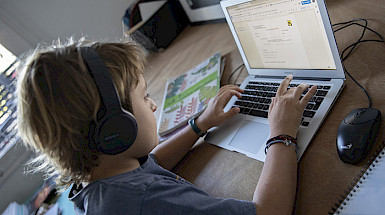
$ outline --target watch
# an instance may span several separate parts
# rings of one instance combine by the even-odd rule
[[[189,119],[188,123],[191,127],[194,132],[200,137],[204,137],[202,136],[206,135],[207,131],[203,131],[199,128],[197,126],[195,122],[195,120],[197,117],[194,118],[194,117],[190,119]]]

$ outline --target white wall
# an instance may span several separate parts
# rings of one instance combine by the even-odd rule
[[[45,42],[49,44],[58,38],[63,39],[73,35],[77,38],[87,35],[89,39],[106,40],[115,40],[122,37],[122,25],[121,20],[127,8],[131,5],[134,0],[0,0],[0,42],[14,54],[19,55],[25,51],[35,47],[38,43]]]

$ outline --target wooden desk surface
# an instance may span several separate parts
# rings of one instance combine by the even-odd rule
[[[354,109],[368,106],[367,97],[351,79],[347,77],[345,89],[328,115],[298,164],[298,180],[295,214],[327,214],[361,171],[365,163],[354,165],[345,164],[338,158],[335,141],[338,127],[343,118]],[[149,65],[145,74],[150,94],[160,108],[154,113],[158,120],[167,78],[179,75],[187,71],[218,51],[226,56],[226,62],[225,71],[221,83],[226,85],[229,74],[236,68],[243,63],[231,34],[226,23],[187,27],[165,51],[149,55]],[[211,195],[219,197],[251,200],[263,166],[262,162],[249,158],[239,153],[228,151],[204,142],[201,139],[173,171],[190,181]],[[369,42],[360,45],[352,55],[345,63],[347,69],[367,90],[372,97],[373,106],[385,114],[385,68],[385,44]],[[332,23],[347,21],[357,18],[367,18],[370,27],[385,36],[385,0],[376,1],[372,0],[359,1],[355,0],[328,0],[327,4],[330,17]],[[362,28],[352,27],[336,33],[336,39],[340,51],[357,40],[361,34]],[[377,147],[383,142],[385,135],[384,129],[382,128],[376,142]],[[236,82],[240,83],[248,74],[243,70]],[[377,39],[375,35],[368,32],[365,38]]]

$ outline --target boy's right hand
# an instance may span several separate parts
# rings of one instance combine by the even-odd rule
[[[310,87],[306,84],[301,84],[297,87],[293,87],[288,90],[289,84],[292,80],[294,76],[289,75],[282,81],[275,96],[270,104],[268,118],[270,126],[270,137],[275,137],[279,135],[289,135],[296,138],[300,123],[301,123],[302,115],[306,106],[316,92],[317,86],[313,86],[306,94],[301,100],[300,97],[304,91]]]
[[[202,131],[206,131],[211,128],[219,125],[223,123],[228,119],[235,115],[235,114],[239,113],[240,109],[238,107],[234,107],[225,113],[223,110],[226,105],[232,96],[242,97],[240,93],[242,93],[245,91],[235,85],[226,85],[221,87],[219,91],[215,97],[211,99],[208,106],[205,110],[196,120],[196,124]]]

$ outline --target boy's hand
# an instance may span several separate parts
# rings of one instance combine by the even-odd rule
[[[196,124],[202,131],[206,131],[212,127],[217,126],[221,124],[236,114],[241,110],[238,108],[233,108],[224,114],[223,110],[226,105],[232,96],[236,96],[239,98],[243,92],[243,90],[237,86],[233,85],[226,85],[221,87],[218,93],[210,102],[208,106],[204,112],[196,119]]]
[[[289,135],[295,138],[296,137],[305,107],[314,95],[316,91],[317,87],[313,86],[306,94],[301,100],[300,97],[301,95],[309,86],[305,84],[302,84],[297,87],[294,87],[287,90],[289,84],[294,77],[290,75],[284,79],[280,85],[276,94],[275,98],[273,98],[269,108],[268,120],[269,120],[271,134],[269,136],[274,137],[280,135]]]

